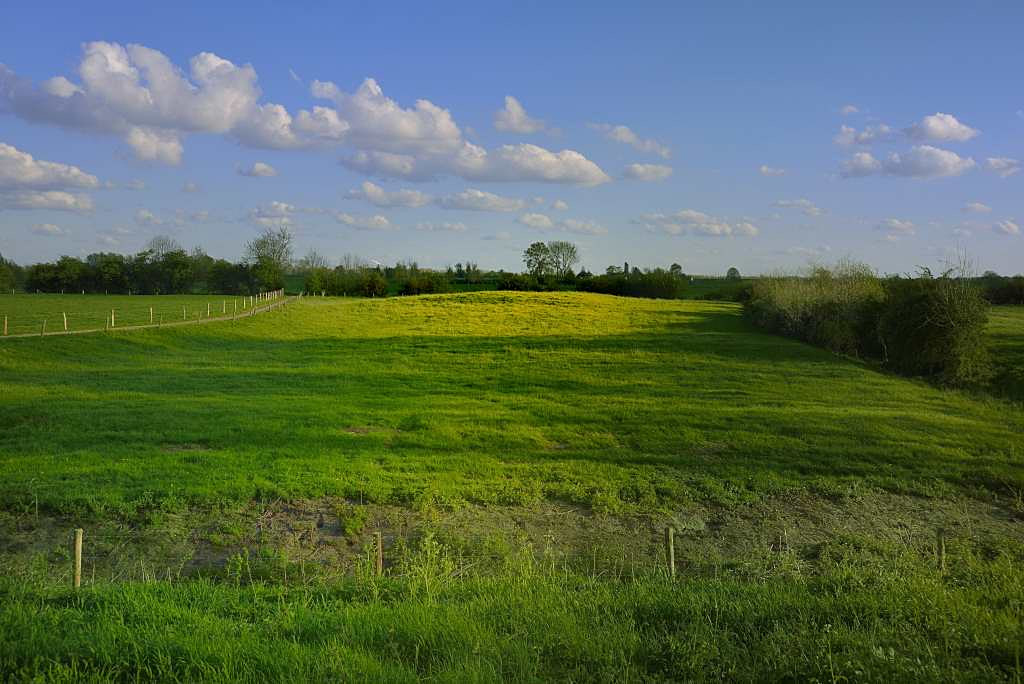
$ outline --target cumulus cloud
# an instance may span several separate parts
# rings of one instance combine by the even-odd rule
[[[706,236],[756,236],[759,232],[758,227],[747,221],[732,221],[712,216],[702,212],[690,209],[685,209],[669,214],[657,213],[645,214],[631,222],[651,230],[661,231],[671,235],[681,235],[690,234]]]
[[[478,181],[528,181],[593,185],[611,180],[594,162],[573,150],[552,151],[532,145],[506,145],[490,152],[468,142],[448,110],[422,98],[407,108],[385,94],[376,80],[368,78],[351,94],[329,81],[313,81],[309,90],[314,98],[329,102],[293,113],[280,104],[261,102],[255,70],[249,65],[240,66],[206,51],[190,59],[188,69],[177,68],[164,54],[144,46],[97,42],[84,44],[76,82],[60,76],[36,85],[0,64],[0,109],[26,120],[119,136],[138,158],[168,164],[181,163],[186,136],[195,133],[223,134],[251,147],[274,149],[308,148],[343,145],[351,149],[343,164],[368,175],[426,181],[447,174]]]
[[[249,215],[249,219],[253,224],[263,227],[287,227],[294,224],[293,217],[298,211],[295,206],[284,202],[277,201],[273,201],[268,205],[253,209]]]
[[[846,125],[842,125],[839,132],[833,139],[836,144],[844,146],[859,145],[869,145],[877,142],[881,142],[891,140],[896,136],[896,131],[887,125],[883,123],[878,125],[868,126],[860,131]]]
[[[43,191],[27,191],[0,192],[0,209],[37,210],[45,209],[83,213],[91,211],[94,205],[91,198],[84,194],[53,190]]]
[[[777,177],[781,176],[785,174],[785,169],[763,165],[761,165],[759,169],[759,173],[764,176],[773,177]]]
[[[653,139],[643,139],[625,125],[615,125],[604,123],[589,124],[591,128],[604,134],[605,137],[613,141],[629,145],[640,152],[652,153],[667,159],[672,155],[669,147]]]
[[[256,161],[251,166],[245,167],[240,167],[236,170],[240,175],[250,177],[272,177],[277,175],[276,169],[267,163]]]
[[[851,104],[847,104],[840,108],[839,112],[844,116],[854,114],[859,112],[859,108]]]
[[[968,202],[961,210],[968,213],[990,213],[993,209],[989,206],[980,202]]]
[[[961,142],[969,140],[977,136],[981,132],[962,123],[953,115],[942,113],[938,113],[924,117],[921,121],[904,130],[911,139],[923,141],[954,142]]]
[[[666,179],[672,174],[673,170],[671,166],[655,164],[650,164],[634,163],[626,166],[624,174],[626,178],[636,180],[648,182],[660,181]]]
[[[1018,173],[1021,169],[1022,164],[1020,160],[1004,157],[991,157],[986,159],[985,164],[985,168],[990,171],[997,173],[1000,177],[1005,178]]]
[[[574,219],[553,220],[548,215],[537,213],[525,213],[517,218],[517,222],[530,228],[544,232],[567,232],[580,234],[597,235],[607,234],[607,229],[594,221]]]
[[[34,234],[52,237],[67,236],[69,232],[52,223],[42,223],[32,226],[31,230]]]
[[[48,190],[77,188],[90,189],[98,187],[100,183],[96,177],[83,171],[77,167],[60,163],[38,160],[31,155],[5,143],[0,143],[0,191],[17,189]]]
[[[893,153],[883,160],[878,160],[869,153],[864,152],[858,153],[842,163],[840,172],[843,177],[859,177],[878,174],[917,178],[933,178],[958,176],[975,167],[977,163],[971,158],[964,158],[953,152],[927,145],[918,145],[903,153]]]
[[[526,202],[520,199],[505,197],[476,189],[470,188],[461,192],[438,198],[436,202],[438,206],[445,209],[502,212],[518,211],[526,207]]]
[[[530,117],[519,101],[511,95],[505,97],[505,106],[496,112],[494,118],[494,126],[496,130],[504,132],[511,132],[525,134],[530,134],[542,131],[545,127],[544,122]]]
[[[458,222],[425,222],[416,224],[416,230],[436,232],[464,232],[468,229],[464,223]]]
[[[562,200],[558,199],[552,202],[551,207],[554,210],[564,211],[569,209],[568,203]]]
[[[381,187],[369,181],[365,181],[359,189],[354,189],[348,192],[347,197],[351,199],[360,199],[368,201],[379,207],[421,207],[433,202],[431,196],[416,190],[408,189],[403,189],[392,191],[386,191]]]
[[[358,230],[364,230],[375,231],[388,230],[394,227],[388,218],[382,215],[364,216],[356,216],[341,212],[335,212],[334,219],[340,223]]]
[[[886,232],[886,239],[890,241],[894,241],[904,236],[910,236],[915,234],[915,224],[909,221],[892,218],[886,218],[876,225],[876,229],[881,230]]]
[[[808,199],[803,198],[792,200],[778,200],[772,203],[774,207],[797,209],[807,216],[814,217],[822,215],[825,211],[818,207]]]
[[[1019,235],[1021,231],[1020,226],[1014,221],[1008,219],[1002,221],[996,222],[993,227],[998,232],[1007,235]]]

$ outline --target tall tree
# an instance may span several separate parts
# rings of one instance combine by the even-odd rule
[[[550,257],[552,269],[557,276],[563,279],[572,275],[575,267],[580,261],[577,246],[573,243],[566,241],[549,241],[547,245]]]
[[[536,277],[541,277],[551,272],[552,268],[552,257],[548,245],[543,242],[538,241],[531,244],[523,253],[523,259],[528,272]]]
[[[274,229],[268,228],[258,237],[246,244],[246,260],[253,268],[260,286],[266,289],[276,289],[284,286],[284,276],[291,263],[293,235],[285,226]]]

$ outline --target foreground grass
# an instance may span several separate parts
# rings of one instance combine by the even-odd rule
[[[270,498],[344,496],[382,503],[457,505],[461,502],[529,504],[554,496],[602,511],[650,510],[696,500],[730,505],[800,490],[841,496],[865,487],[927,495],[1019,496],[1024,487],[1024,411],[1019,405],[948,391],[886,375],[796,342],[753,331],[732,304],[638,300],[579,294],[476,293],[391,300],[309,299],[264,316],[216,325],[80,337],[7,340],[0,350],[0,506],[98,513]]]
[[[41,681],[133,680],[254,682],[261,681],[539,681],[1021,681],[1024,671],[1024,585],[1020,578],[1021,546],[985,559],[954,549],[947,574],[910,551],[875,559],[861,547],[840,541],[823,549],[817,573],[805,574],[801,558],[784,550],[754,558],[743,570],[673,581],[653,571],[600,577],[548,566],[528,555],[511,560],[496,574],[473,572],[431,540],[385,578],[364,572],[347,581],[326,584],[253,580],[248,559],[238,562],[229,581],[145,582],[94,585],[76,593],[42,582],[0,580],[0,669],[11,679]]]
[[[115,326],[149,325],[151,308],[154,323],[190,320],[231,314],[249,310],[249,297],[222,295],[112,295],[2,294],[0,298],[0,326],[4,317],[8,318],[8,331],[10,335],[40,333],[45,320],[47,332],[63,331],[63,318],[66,313],[69,331],[103,329],[107,327],[111,311],[115,313]]]

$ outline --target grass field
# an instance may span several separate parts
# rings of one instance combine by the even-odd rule
[[[152,323],[205,319],[208,313],[212,317],[234,314],[236,305],[239,312],[250,309],[249,297],[213,295],[171,295],[159,296],[99,295],[8,294],[0,296],[0,321],[7,316],[9,335],[41,333],[45,320],[47,333],[62,331],[66,313],[69,331],[107,328],[112,310],[116,327],[150,324],[152,308]]]
[[[718,679],[1020,680],[1024,671],[1024,406],[992,395],[948,391],[884,373],[748,326],[736,304],[640,300],[571,293],[536,294],[491,292],[377,300],[309,298],[264,316],[204,326],[68,337],[11,339],[0,343],[0,562],[0,668],[18,679],[34,676],[249,680],[329,679],[560,680]],[[994,312],[992,334],[1006,373],[1024,353],[1024,318],[1010,309]],[[94,581],[78,595],[66,590],[68,529],[85,527]],[[679,578],[665,578],[659,536],[667,523],[679,530]],[[367,571],[366,551],[376,529],[386,536],[388,574],[379,579]],[[937,567],[935,539],[944,529],[945,569]]]

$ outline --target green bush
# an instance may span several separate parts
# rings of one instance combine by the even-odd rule
[[[578,279],[577,290],[624,296],[664,299],[676,299],[681,297],[685,290],[687,282],[685,277],[671,273],[661,268],[643,272],[636,270],[628,274],[618,273]]]
[[[883,349],[884,362],[895,371],[905,375],[933,377],[946,384],[962,385],[980,382],[991,376],[991,366],[985,336],[988,304],[982,296],[980,288],[968,279],[949,272],[936,278],[926,269],[917,278],[893,279],[886,282],[887,304],[879,320],[879,331]]]

